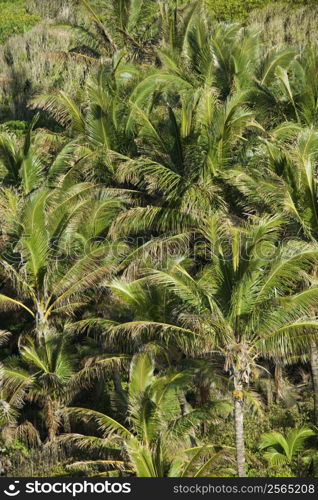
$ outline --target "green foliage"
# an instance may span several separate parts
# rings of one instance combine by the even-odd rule
[[[13,35],[23,33],[27,31],[40,21],[40,17],[36,14],[29,14],[25,7],[25,2],[22,0],[17,2],[2,1],[1,4],[0,35],[0,43],[2,43],[6,40]]]
[[[26,132],[28,127],[28,123],[26,121],[12,120],[10,121],[4,122],[4,128],[10,130],[8,131],[12,132],[19,137],[22,137]]]
[[[316,311],[318,295],[318,124],[317,45],[303,44],[299,29],[315,34],[310,7],[298,2],[275,4],[260,1],[230,2],[67,0],[29,0],[25,13],[44,17],[35,28],[7,39],[0,52],[0,116],[0,315],[0,424],[5,474],[164,477],[317,475],[318,373],[318,321]],[[1,2],[5,9],[24,9],[23,3]],[[266,36],[283,24],[271,41],[265,44]],[[258,23],[269,29],[261,34]]]
[[[218,20],[227,21],[225,20],[246,21],[250,13],[255,10],[262,9],[275,3],[273,0],[226,0],[228,1],[220,0],[206,0],[208,7]],[[279,3],[283,5],[288,3],[288,7],[297,8],[304,6],[317,4],[316,0],[281,0]]]
[[[85,419],[92,419],[96,421],[103,434],[103,438],[74,434],[68,434],[61,438],[63,443],[72,445],[86,450],[89,454],[101,448],[108,452],[108,460],[87,460],[75,463],[75,469],[81,466],[104,465],[107,470],[127,468],[138,477],[186,477],[190,472],[194,477],[198,477],[211,466],[216,465],[231,452],[230,448],[215,447],[214,445],[203,445],[191,436],[205,413],[209,414],[209,410],[188,408],[186,414],[181,411],[179,399],[182,390],[189,379],[190,373],[176,373],[171,370],[162,375],[154,376],[155,365],[148,353],[139,353],[133,357],[130,368],[130,381],[126,397],[131,430],[107,415],[83,408],[69,408],[69,413]],[[204,459],[206,451],[211,455],[203,464],[198,466],[197,460],[199,456]],[[130,458],[127,462],[125,454]]]
[[[273,469],[276,467],[281,468],[287,464],[296,475],[302,475],[304,471],[304,465],[312,462],[312,455],[316,452],[308,447],[308,440],[317,434],[311,429],[307,427],[302,428],[293,428],[287,433],[286,437],[279,432],[273,431],[267,433],[263,435],[259,446],[261,450],[265,450],[264,457]]]
[[[231,0],[227,1],[219,0],[206,0],[208,6],[211,11],[216,18],[220,20],[233,20],[242,21],[246,19],[251,11],[255,9],[261,8],[267,5],[271,0]]]

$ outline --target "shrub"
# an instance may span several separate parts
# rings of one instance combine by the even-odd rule
[[[22,33],[27,31],[37,23],[41,18],[36,14],[32,14],[28,13],[26,9],[23,1],[16,0],[14,3],[6,1],[6,2],[1,1],[0,35],[0,43],[2,43],[14,34]]]
[[[317,0],[282,0],[278,2],[271,0],[206,0],[206,2],[217,19],[222,20],[226,20],[245,21],[251,12],[268,6],[272,6],[278,3],[285,5],[291,6],[295,8],[310,5],[317,5]]]

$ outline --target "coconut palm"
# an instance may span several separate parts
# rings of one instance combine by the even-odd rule
[[[220,66],[219,59],[225,60],[227,56],[213,53],[220,44],[220,38],[225,39],[233,49],[235,38],[237,47],[241,36],[246,50],[234,63],[249,72],[247,60],[253,59],[250,53],[258,45],[252,35],[245,37],[236,25],[215,35],[214,48],[207,26],[198,16],[194,16],[185,33],[182,45],[178,50],[166,47],[159,53],[164,67],[147,73],[131,92],[129,113],[126,128],[135,138],[137,149],[134,155],[116,155],[118,165],[115,175],[120,183],[132,185],[144,192],[144,206],[133,208],[118,220],[114,228],[114,235],[148,231],[158,233],[183,231],[196,226],[204,214],[226,205],[227,197],[223,190],[223,172],[239,160],[245,137],[262,127],[255,121],[253,112],[247,108],[249,84],[240,83],[236,74],[236,84],[222,94],[222,84],[216,85],[216,73]]]
[[[0,133],[0,164],[1,188],[13,188],[22,195],[26,197],[39,188],[45,186],[53,187],[61,181],[63,176],[68,173],[72,176],[72,170],[75,170],[82,157],[85,153],[79,146],[77,141],[70,141],[56,134],[43,130],[34,130],[40,116],[37,114],[30,123],[27,130],[22,138],[11,132],[4,126]]]
[[[101,2],[96,7],[91,0],[81,0],[81,4],[84,8],[91,22],[86,25],[70,26],[76,37],[78,46],[72,50],[72,54],[89,61],[100,60],[113,55],[115,51],[124,48],[129,50],[131,59],[136,59],[141,61],[154,58],[155,54],[155,47],[158,42],[160,33],[160,27],[156,21],[158,17],[158,11],[157,2],[152,0],[150,2],[140,1],[136,2],[128,0],[124,0],[107,2]]]
[[[250,163],[249,168],[244,171],[240,170],[230,171],[229,176],[232,181],[246,197],[247,203],[253,202],[258,205],[258,210],[267,212],[279,209],[287,214],[290,222],[290,230],[295,236],[305,241],[318,242],[318,211],[317,196],[318,192],[317,175],[318,143],[318,133],[312,128],[300,128],[291,124],[286,124],[278,127],[272,133],[272,140],[268,141],[255,154]],[[314,389],[315,421],[318,421],[318,352],[316,341],[312,339],[311,344],[311,365]],[[261,157],[265,158],[264,169],[260,169],[256,165]],[[316,262],[313,273],[316,274]]]
[[[158,269],[148,277],[160,287],[165,286],[167,290],[178,298],[174,315],[175,321],[165,325],[144,321],[131,322],[117,327],[130,333],[134,336],[154,328],[164,337],[175,336],[183,347],[191,353],[217,352],[224,358],[224,370],[230,375],[233,382],[233,397],[235,408],[235,421],[238,475],[245,476],[244,433],[243,429],[244,409],[244,391],[252,379],[260,358],[277,354],[287,357],[302,346],[307,346],[311,335],[304,332],[316,330],[318,321],[313,317],[307,317],[317,298],[318,289],[314,287],[291,296],[292,290],[296,291],[303,277],[298,273],[309,269],[317,254],[315,247],[300,243],[291,242],[277,249],[282,221],[276,217],[263,219],[254,224],[233,227],[214,216],[205,221],[202,233],[206,239],[210,263],[203,267],[197,278],[193,277],[182,264],[182,260],[173,261],[166,271]]]
[[[40,437],[37,429],[30,420],[24,419],[21,420],[20,416],[24,403],[24,397],[29,387],[32,386],[33,380],[32,375],[26,372],[19,371],[19,373],[15,373],[8,384],[8,374],[10,370],[1,366],[0,371],[1,378],[0,407],[1,437],[5,443],[9,444],[13,441],[17,440],[25,442],[30,448],[40,445]]]
[[[116,176],[120,183],[129,183],[145,193],[145,203],[124,213],[114,222],[112,232],[114,236],[138,233],[150,231],[154,234],[175,234],[185,232],[195,228],[203,217],[217,209],[226,206],[226,200],[222,194],[222,172],[228,168],[231,151],[239,147],[242,135],[257,126],[252,113],[244,107],[244,94],[236,94],[223,104],[219,103],[214,96],[202,93],[202,101],[194,103],[191,110],[188,105],[190,101],[184,100],[181,109],[171,107],[164,99],[161,106],[153,109],[150,116],[134,104],[132,116],[127,125],[137,128],[138,139],[140,143],[140,156],[136,158],[118,156],[119,165],[116,172]]]
[[[2,428],[9,426],[16,423],[17,409],[20,405],[20,386],[13,391],[8,392],[4,388],[4,372],[2,362],[0,366],[0,424]],[[1,331],[0,334],[0,342],[1,346],[6,344],[10,336],[9,332]]]
[[[67,338],[60,333],[47,334],[38,342],[29,337],[20,343],[19,357],[7,358],[3,369],[4,379],[3,387],[9,394],[14,389],[19,391],[20,407],[27,402],[35,403],[43,409],[43,415],[49,441],[54,440],[63,421],[62,409],[70,400],[76,391],[72,381],[72,375],[74,368],[75,357]]]
[[[48,65],[53,58],[60,61],[52,81],[45,82],[46,91],[33,97],[29,109],[41,109],[41,121],[56,131],[40,128],[37,114],[26,126],[10,122],[0,124],[0,283],[1,341],[8,340],[0,355],[0,423],[5,440],[20,439],[31,448],[45,441],[63,444],[68,452],[90,453],[91,460],[75,462],[110,474],[125,474],[146,477],[182,477],[236,473],[232,468],[232,424],[235,432],[237,475],[247,474],[245,446],[255,445],[254,415],[245,416],[252,406],[263,412],[263,430],[272,430],[273,414],[270,407],[275,398],[288,407],[306,399],[310,361],[314,392],[314,417],[318,423],[317,270],[318,242],[318,218],[317,47],[267,46],[253,27],[218,22],[209,12],[209,2],[180,0],[79,0],[65,3],[60,19],[73,19],[74,24],[58,28],[70,33],[71,50],[46,54],[38,63]],[[317,454],[314,446],[305,452],[305,443],[315,443],[310,429],[304,428],[285,433],[267,433],[261,444],[270,467],[280,463],[299,473],[316,470]],[[24,70],[34,51],[31,31],[25,43],[25,61],[21,68],[13,61],[15,42],[4,47],[3,60],[14,79],[31,89]],[[71,94],[66,91],[64,75],[56,74],[69,60],[79,72],[81,83]],[[3,96],[12,84],[2,77]],[[220,446],[219,428],[229,447]],[[252,431],[247,442],[244,429],[252,425]],[[68,89],[80,80],[72,74]],[[57,27],[46,22],[41,29]],[[3,105],[1,118],[7,119]]]
[[[86,421],[93,419],[97,422],[102,432],[102,437],[88,436],[76,434],[67,434],[59,439],[64,443],[72,444],[88,451],[103,451],[111,454],[113,458],[81,462],[87,465],[100,464],[133,472],[139,477],[157,477],[187,475],[192,466],[198,463],[200,452],[204,457],[204,452],[212,452],[212,456],[198,467],[196,474],[201,475],[212,463],[215,467],[226,456],[226,450],[212,445],[199,446],[193,432],[205,412],[205,409],[192,409],[187,403],[187,408],[181,408],[179,397],[189,376],[185,373],[176,373],[172,371],[162,375],[154,375],[155,365],[148,353],[139,353],[134,356],[131,363],[127,400],[128,413],[125,424],[108,416],[89,409],[81,408],[69,408],[68,412]],[[223,410],[221,404],[219,412]]]
[[[1,363],[0,366],[0,416],[1,436],[5,443],[9,443],[17,439],[25,441],[31,447],[37,446],[40,441],[38,430],[35,427],[29,420],[20,421],[20,413],[24,403],[24,397],[27,391],[34,381],[31,374],[21,371],[8,383],[8,377],[10,370]],[[9,332],[0,331],[0,345],[2,346],[8,343],[11,336]],[[5,358],[5,363],[7,362],[7,358]]]
[[[290,120],[306,127],[317,126],[317,103],[318,91],[314,75],[316,74],[318,65],[318,55],[317,50],[313,47],[309,47],[298,54],[291,48],[276,49],[272,49],[265,58],[264,63],[267,58],[270,62],[267,66],[269,71],[264,68],[260,65],[255,82],[255,86],[251,93],[252,101],[262,114],[263,118],[267,121],[268,125],[271,126],[266,116],[270,110],[271,123],[277,125],[277,121],[281,122]]]
[[[80,0],[91,22],[78,26],[70,26],[77,40],[77,46],[69,54],[87,62],[102,61],[106,58],[113,55],[117,50],[126,49],[129,55],[129,59],[143,63],[159,63],[158,50],[162,44],[174,50],[181,50],[188,29],[196,15],[205,13],[205,8],[196,1],[189,3],[182,0],[170,0],[166,2],[159,0],[142,1],[124,0],[105,2],[101,1],[95,6],[91,0]]]
[[[36,116],[29,126],[24,139],[24,143],[20,146],[16,137],[8,132],[5,131],[0,134],[0,149],[1,175],[2,185],[11,185],[19,187],[21,186],[25,195],[29,194],[32,190],[38,187],[43,178],[43,168],[40,164],[39,158],[31,148],[31,134],[37,120]]]
[[[176,102],[175,93],[179,93],[181,101],[187,100],[187,107],[182,113],[194,113],[196,105],[201,100],[201,113],[205,112],[208,116],[209,108],[213,102],[213,98],[216,94],[223,102],[236,92],[242,93],[250,89],[253,83],[253,77],[256,70],[256,62],[260,56],[260,44],[258,36],[252,31],[242,29],[240,25],[211,25],[198,6],[181,39],[177,37],[179,41],[176,48],[174,43],[165,44],[159,52],[162,66],[156,70],[152,70],[138,85],[132,94],[133,102],[146,111],[151,109],[151,97],[159,91],[167,93],[171,102]],[[269,64],[264,64],[264,70],[270,75],[275,66],[270,69]]]
[[[90,290],[115,272],[116,266],[125,255],[126,247],[125,243],[110,242],[105,236],[111,220],[110,213],[115,214],[121,210],[121,201],[113,196],[113,192],[99,191],[95,197],[95,203],[87,194],[96,188],[90,183],[80,183],[68,186],[69,180],[68,175],[63,180],[64,186],[56,190],[40,189],[31,194],[29,198],[21,200],[18,194],[14,195],[11,191],[2,191],[2,214],[8,227],[7,240],[0,260],[1,272],[11,286],[8,292],[1,294],[0,301],[4,308],[20,308],[27,313],[39,336],[45,335],[46,330],[50,330],[49,323],[52,317],[59,323],[62,316],[70,314],[89,300]],[[87,215],[92,217],[90,236],[82,223]],[[12,206],[12,213],[5,202],[12,196],[15,202]]]
[[[126,52],[122,50],[115,53],[112,58],[104,62],[97,72],[88,79],[85,88],[85,94],[81,97],[85,104],[62,91],[41,95],[33,99],[33,107],[45,110],[76,139],[77,148],[74,149],[78,156],[78,162],[89,179],[93,178],[98,182],[114,183],[114,168],[112,154],[114,152],[127,155],[134,154],[136,148],[133,139],[133,135],[126,128],[125,121],[128,117],[129,111],[129,96],[134,86],[134,82],[138,74],[137,67],[128,61]]]

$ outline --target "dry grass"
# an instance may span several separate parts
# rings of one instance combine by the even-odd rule
[[[296,9],[291,9],[289,5],[277,4],[273,4],[261,10],[254,11],[250,14],[248,23],[256,26],[261,31],[265,42],[270,45],[289,44],[297,44],[304,45],[310,43],[316,43],[317,39],[318,6],[310,5]]]
[[[83,64],[61,55],[72,47],[72,37],[66,28],[55,28],[51,21],[44,21],[26,33],[11,38],[1,47],[0,56],[0,100],[1,104],[0,119],[7,119],[24,120],[29,118],[28,105],[29,100],[38,92],[45,92],[49,90],[62,88],[71,93],[81,85],[85,69]]]

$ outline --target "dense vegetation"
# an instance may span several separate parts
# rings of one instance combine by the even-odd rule
[[[0,103],[0,318],[0,380],[1,472],[5,475],[136,475],[140,477],[261,476],[318,476],[318,265],[318,47],[308,42],[315,2],[287,1],[278,6],[264,0],[221,2],[94,0],[32,2],[4,2],[7,21],[0,21],[0,35],[4,41],[10,31],[23,34],[11,37],[1,46]],[[276,39],[268,40],[259,25],[270,22],[269,13],[285,27]],[[21,12],[21,24],[9,29],[10,12]],[[299,31],[298,16],[308,20],[307,38]]]
[[[32,14],[28,13],[25,7],[25,2],[17,0],[14,1],[14,3],[11,1],[5,1],[1,0],[0,3],[1,11],[0,34],[0,43],[4,41],[14,34],[18,34],[28,30],[37,23],[41,19],[36,14]]]

